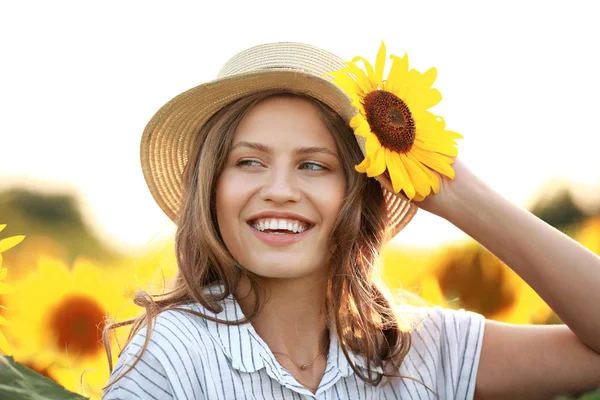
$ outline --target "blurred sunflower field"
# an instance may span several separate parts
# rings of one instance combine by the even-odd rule
[[[102,341],[102,329],[111,320],[124,320],[138,315],[142,310],[132,303],[133,295],[142,288],[157,294],[177,272],[172,240],[153,244],[148,249],[131,254],[122,254],[97,238],[92,227],[86,225],[75,199],[69,195],[46,195],[30,191],[13,189],[0,194],[0,350],[21,364],[61,385],[68,390],[98,400],[109,376],[108,364]],[[560,323],[559,319],[533,290],[505,265],[475,242],[467,240],[438,247],[407,248],[397,244],[386,247],[382,255],[382,277],[389,287],[415,293],[429,304],[472,310],[492,319],[522,324]],[[578,207],[567,189],[531,206],[530,210],[544,220],[572,237],[596,253],[600,253],[600,207],[587,207],[585,211]],[[129,334],[126,327],[111,338],[113,361],[117,358],[119,347]]]

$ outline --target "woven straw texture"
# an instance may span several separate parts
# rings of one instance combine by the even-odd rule
[[[247,95],[267,90],[280,89],[302,93],[317,99],[328,105],[348,122],[356,113],[345,93],[332,83],[327,73],[344,67],[343,60],[327,51],[306,44],[282,42],[262,45],[245,50],[232,57],[223,67],[216,80],[202,84],[180,94],[161,107],[148,123],[143,133],[141,143],[141,161],[144,177],[154,198],[164,212],[175,222],[179,207],[182,190],[182,175],[195,137],[202,126],[221,108]],[[398,233],[413,217],[418,208],[402,195],[392,193],[390,180],[383,175],[377,178],[383,187],[390,221],[389,226],[391,235]],[[364,139],[355,136],[364,154]]]

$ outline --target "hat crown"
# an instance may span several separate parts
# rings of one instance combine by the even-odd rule
[[[234,75],[271,69],[288,69],[297,70],[329,80],[333,79],[328,74],[329,72],[336,71],[344,67],[344,61],[337,56],[325,50],[307,44],[292,42],[277,42],[255,46],[240,52],[235,55],[227,61],[216,78],[222,78]]]

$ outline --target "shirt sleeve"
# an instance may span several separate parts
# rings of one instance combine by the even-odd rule
[[[108,384],[110,385],[104,393],[102,399],[107,400],[151,399],[156,400],[174,399],[170,382],[166,370],[157,355],[155,346],[151,341],[145,352],[139,357],[145,336],[145,334],[138,333],[120,356],[110,377]],[[129,369],[133,364],[133,369]]]
[[[482,315],[464,310],[452,310],[437,307],[423,309],[421,322],[417,324],[412,336],[412,350],[409,354],[414,360],[417,356],[425,367],[421,369],[429,372],[423,374],[435,389],[437,396],[441,399],[473,399],[483,339],[485,319]]]

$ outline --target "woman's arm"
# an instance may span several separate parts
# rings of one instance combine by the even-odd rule
[[[448,220],[484,246],[522,277],[552,308],[570,329],[572,333],[564,327],[513,327],[502,324],[487,323],[480,367],[481,378],[489,379],[486,368],[502,374],[494,379],[505,380],[513,373],[515,378],[527,383],[527,373],[532,374],[530,383],[550,383],[581,381],[580,389],[585,391],[592,381],[596,386],[600,385],[600,258],[570,238],[523,209],[507,201],[469,171],[460,161],[456,160],[454,167],[456,171],[456,179],[452,181],[443,181],[441,193],[426,199],[421,207]],[[547,366],[574,365],[570,372],[560,368],[549,371]],[[507,359],[512,359],[505,368],[498,370],[497,362],[506,363]],[[579,369],[576,362],[584,363],[588,366],[580,365]],[[501,348],[502,352],[494,351]]]

